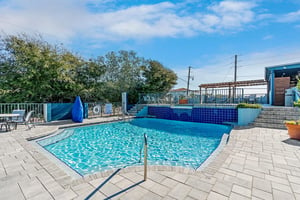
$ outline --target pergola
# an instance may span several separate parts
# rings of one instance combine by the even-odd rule
[[[235,97],[236,90],[235,88],[239,87],[252,86],[263,85],[267,85],[267,81],[263,79],[260,79],[256,80],[249,80],[243,81],[227,82],[213,83],[203,84],[199,85],[200,95],[200,103],[201,101],[201,96],[202,88],[206,89],[205,90],[205,95],[207,90],[207,89],[220,88],[228,88],[229,90],[229,98],[231,97],[231,90],[233,91],[232,94],[233,94],[232,96]]]

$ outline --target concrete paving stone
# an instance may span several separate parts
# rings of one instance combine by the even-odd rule
[[[291,193],[287,193],[279,190],[273,189],[273,199],[276,200],[295,200],[294,195]]]
[[[236,193],[232,192],[231,191],[229,198],[231,200],[250,200],[251,198],[246,197]]]
[[[177,200],[169,196],[165,196],[161,199],[164,200]]]
[[[135,184],[135,183],[125,178],[120,181],[114,184],[116,185],[116,186],[123,190]]]
[[[171,188],[175,187],[178,183],[178,182],[172,179],[168,178],[164,179],[161,183],[161,184],[170,188]]]
[[[100,187],[100,191],[107,196],[110,196],[121,191],[122,189],[113,184],[109,182],[107,182],[101,189]]]
[[[274,171],[285,174],[291,174],[291,171],[287,169],[281,167],[277,167],[275,164]]]
[[[228,200],[228,197],[225,196],[212,191],[213,192],[210,192],[207,198],[207,200]]]
[[[47,191],[50,192],[51,195],[55,197],[59,196],[66,191],[62,188],[61,184],[60,186],[57,182],[51,182],[53,183],[48,183],[45,185],[43,186],[45,186]]]
[[[105,199],[106,197],[105,195],[99,192],[97,192],[90,195],[82,194],[81,195],[74,198],[73,200],[81,200],[85,199],[92,200],[96,200]]]
[[[212,185],[216,183],[217,179],[215,177],[209,176],[204,176],[206,177],[202,177],[201,180],[202,181],[204,181],[206,183],[212,184]],[[194,177],[199,178],[198,176],[194,176]]]
[[[141,200],[161,200],[162,198],[162,197],[152,192],[147,192],[146,194],[142,196]]]
[[[124,179],[124,177],[118,174],[114,176],[112,177],[114,178],[110,179],[110,182],[113,184],[115,184]]]
[[[295,198],[296,200],[300,200],[300,194],[294,193]]]
[[[288,175],[288,180],[293,183],[300,184],[300,177]]]
[[[254,181],[253,180],[253,177],[250,175],[249,175],[242,173],[237,173],[237,176],[236,177],[243,180],[250,182]]]
[[[271,193],[265,192],[265,191],[254,188],[252,190],[252,195],[255,197],[257,197],[261,199],[267,200],[271,200],[273,199],[273,195]]]
[[[224,168],[220,168],[222,169],[219,169],[219,172],[226,174],[226,175],[235,176],[237,175],[237,172],[236,171]]]
[[[264,178],[265,177],[265,173],[255,171],[251,169],[244,169],[243,173],[256,177],[260,178]]]
[[[293,192],[298,193],[300,194],[300,185],[299,184],[291,183],[291,185]]]
[[[73,190],[69,189],[68,189],[56,196],[54,196],[55,198],[55,200],[67,200],[76,198],[78,196]]]
[[[171,188],[169,188],[163,185],[157,184],[156,184],[150,188],[150,192],[151,190],[152,192],[157,194],[163,197],[167,195],[171,190]]]
[[[148,179],[147,180],[142,182],[140,185],[140,186],[146,188],[144,189],[149,189],[150,188],[154,185],[158,183],[153,181],[154,180]]]
[[[267,192],[272,192],[271,181],[255,177],[253,179],[253,187]]]
[[[159,183],[163,181],[166,177],[164,174],[163,176],[161,172],[159,172],[149,171],[148,176],[148,178],[156,182],[160,182]],[[170,178],[172,177],[170,176],[169,176]],[[140,179],[143,180],[143,179],[144,178]]]
[[[93,186],[87,183],[83,183],[75,186],[72,186],[71,188],[75,193],[79,195],[84,194],[88,194],[94,191],[96,189]]]
[[[245,187],[249,187],[248,188],[252,187],[252,181],[250,181],[236,177],[232,177],[232,176],[225,175],[224,180],[230,183],[238,185]]]
[[[188,194],[191,190],[192,188],[186,185],[180,183],[176,185],[168,194],[170,196],[176,199],[184,199]]]
[[[131,181],[136,183],[143,180],[144,178],[143,176],[133,172],[128,173],[122,174],[120,175],[126,178]],[[154,176],[154,173],[149,173],[148,176],[149,174],[149,178],[154,179],[156,179],[151,176]],[[157,174],[156,172],[155,174]]]
[[[169,177],[179,182],[184,183],[185,183],[189,176],[190,175],[185,174],[181,174],[178,173],[174,174],[175,175],[171,177]]]
[[[282,184],[289,185],[289,183],[287,179],[282,178],[266,174],[265,177],[266,180],[269,180],[273,182],[281,183]]]
[[[205,192],[209,192],[212,189],[213,185],[205,182],[200,179],[194,178],[196,177],[189,177],[187,181],[186,180],[186,184],[193,187],[194,188],[201,190]]]
[[[141,199],[145,194],[149,192],[149,191],[139,186],[135,187],[130,190],[130,192],[123,193],[121,197],[117,196],[113,198],[119,199],[117,198],[128,199]],[[110,194],[107,198],[109,199],[110,198]]]
[[[231,170],[235,171],[236,172],[242,172],[244,168],[244,165],[240,164],[231,163],[228,168]]]
[[[212,191],[216,192],[225,196],[229,196],[230,193],[232,189],[232,184],[225,181],[219,181],[217,182],[216,182],[212,189]]]
[[[7,200],[21,200],[25,199],[25,197],[22,192],[18,184],[15,183],[15,184],[4,185],[0,187],[0,199]]]
[[[32,180],[24,182],[25,181],[19,182],[19,185],[22,191],[26,198],[30,198],[35,196],[42,192],[46,192],[46,191],[42,184],[36,179],[32,179]]]
[[[208,193],[206,192],[204,192],[200,190],[193,188],[192,188],[188,195],[189,196],[195,199],[199,200],[203,200],[207,199]]]
[[[39,194],[34,196],[30,198],[27,199],[29,200],[42,200],[40,199],[45,200],[53,200],[54,198],[47,192],[41,192],[43,193],[39,193]]]
[[[91,181],[89,181],[90,184],[96,188],[97,187],[101,185],[107,178],[97,178],[99,179],[95,179]]]
[[[285,173],[274,171],[276,170],[270,170],[269,173],[270,171],[270,175],[275,176],[281,178],[287,179],[287,175]]]
[[[239,186],[240,185],[236,185],[234,184],[232,188],[232,192],[234,192],[243,196],[250,197],[251,197],[251,190],[247,188]]]
[[[289,193],[292,193],[292,189],[289,185],[279,184],[281,183],[272,182],[272,188],[278,190]]]

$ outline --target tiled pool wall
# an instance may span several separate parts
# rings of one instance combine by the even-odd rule
[[[225,122],[235,122],[235,124],[238,120],[238,112],[236,108],[230,108],[222,107],[224,108],[198,107],[185,108],[167,107],[149,106],[148,109],[148,115],[151,115],[161,119],[177,120],[194,122],[207,123],[222,124]]]

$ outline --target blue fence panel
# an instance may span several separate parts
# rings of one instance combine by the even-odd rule
[[[72,119],[72,111],[73,103],[50,103],[48,104],[47,105],[47,120],[48,122],[52,121],[61,120]],[[86,118],[88,117],[88,113],[87,111],[88,107],[87,103],[84,103],[84,118]]]

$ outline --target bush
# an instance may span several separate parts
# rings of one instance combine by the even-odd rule
[[[300,125],[300,120],[288,120],[290,121],[286,121],[283,123],[287,124],[296,125]]]
[[[258,109],[263,107],[259,104],[251,104],[245,103],[241,103],[237,105],[237,108],[251,108]]]
[[[300,100],[296,101],[298,102],[294,102],[294,107],[300,107]]]

